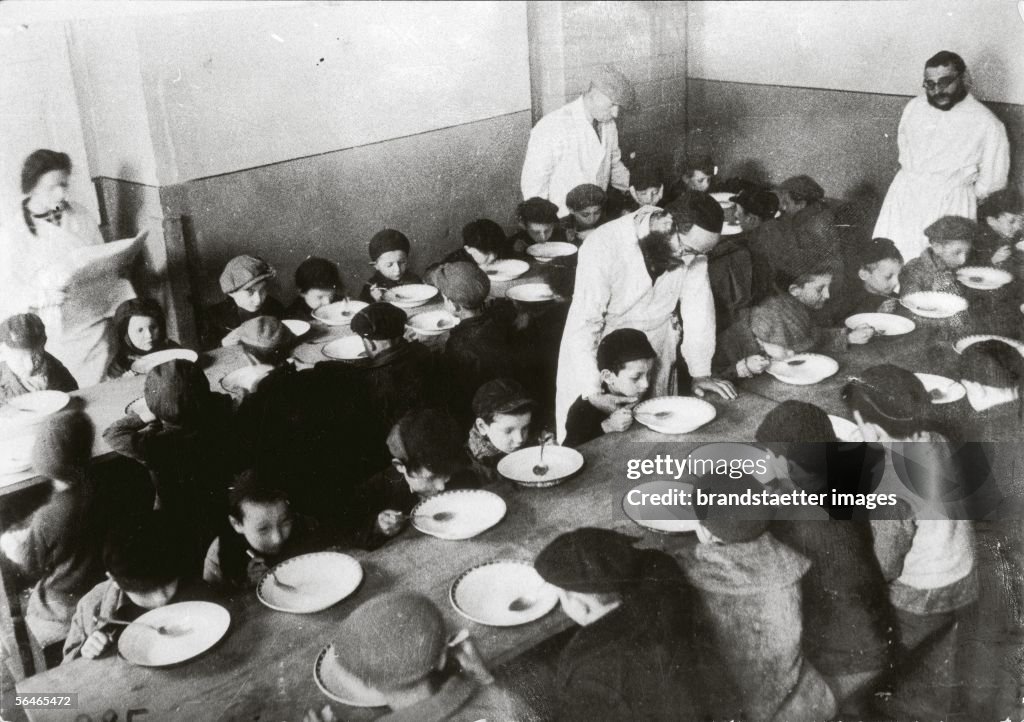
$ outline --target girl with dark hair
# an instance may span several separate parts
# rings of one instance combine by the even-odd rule
[[[126,301],[119,306],[114,316],[114,324],[118,348],[117,353],[108,369],[107,376],[113,379],[129,374],[133,363],[140,358],[146,355],[171,348],[180,348],[179,343],[167,338],[165,313],[156,300],[139,298]]]

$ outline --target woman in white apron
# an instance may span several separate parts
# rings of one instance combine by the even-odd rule
[[[40,316],[46,326],[48,351],[65,365],[82,388],[102,381],[115,349],[112,327],[112,315],[119,302],[135,296],[131,284],[121,277],[93,278],[88,281],[71,281],[74,250],[104,243],[96,223],[85,209],[67,198],[68,179],[71,171],[71,160],[67,154],[49,150],[38,150],[27,156],[21,175],[22,202],[0,227],[0,279],[3,283],[0,310],[4,318],[15,313],[32,312]]]

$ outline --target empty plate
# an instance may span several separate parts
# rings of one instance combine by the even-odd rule
[[[653,431],[664,434],[683,434],[691,432],[703,426],[715,418],[717,410],[711,403],[695,397],[667,396],[644,401],[634,408],[634,418],[639,422]]]
[[[454,490],[441,493],[420,502],[411,512],[411,524],[421,532],[438,538],[450,540],[460,540],[472,538],[495,526],[505,516],[507,508],[504,500],[496,494],[483,490]]]
[[[244,366],[229,373],[220,380],[221,387],[226,391],[232,394],[242,394],[252,392],[261,380],[273,370],[272,366],[263,364]]]
[[[353,316],[369,304],[356,300],[343,300],[318,308],[312,312],[312,317],[317,320],[329,326],[348,326],[351,322]]]
[[[257,587],[257,596],[263,604],[275,610],[300,614],[317,612],[330,607],[353,593],[362,581],[363,573],[360,563],[352,557],[338,552],[319,552],[298,556],[278,564],[261,579]]]
[[[433,298],[438,292],[434,286],[423,284],[411,284],[394,287],[386,291],[382,300],[402,308],[413,308],[423,305]]]
[[[24,394],[11,398],[0,409],[0,419],[7,421],[38,421],[66,407],[70,401],[70,396],[65,392],[54,390],[43,390]]]
[[[453,583],[450,589],[449,598],[455,610],[472,621],[491,626],[515,626],[534,621],[545,615],[559,603],[556,589],[545,582],[530,563],[515,561],[494,561],[471,568],[459,576]],[[510,610],[510,606],[517,607],[517,611]]]
[[[992,267],[977,267],[969,266],[958,269],[956,273],[958,281],[967,287],[977,290],[994,290],[1006,285],[1012,281],[1012,274],[1004,270]]]
[[[528,272],[530,267],[526,261],[515,259],[505,259],[496,261],[489,265],[482,267],[489,279],[493,282],[499,282],[512,280],[521,276]]]
[[[762,484],[768,484],[776,478],[768,453],[763,449],[750,444],[735,442],[715,442],[700,446],[688,454],[690,472],[693,476],[698,477],[714,474],[730,473],[730,465],[744,473],[749,474]],[[807,441],[821,441],[817,439],[807,439]]]
[[[180,359],[192,362],[196,362],[198,358],[198,353],[190,349],[178,348],[176,349],[167,349],[142,356],[132,363],[131,370],[137,374],[143,375],[156,366],[169,361]]]
[[[155,420],[155,416],[147,406],[144,397],[138,397],[127,405],[124,410],[126,415],[134,413],[143,421],[148,423]]]
[[[962,353],[964,349],[971,345],[984,341],[991,340],[1001,341],[1015,348],[1024,355],[1024,343],[1015,339],[999,335],[985,334],[976,334],[963,337],[955,342],[952,346],[957,353]]]
[[[307,333],[311,329],[311,324],[305,321],[290,319],[282,321],[282,324],[288,328],[296,337],[300,337]]]
[[[788,358],[772,361],[768,368],[767,372],[780,381],[794,385],[811,385],[819,382],[833,375],[838,371],[839,365],[834,359],[823,355],[810,353],[801,353]]]
[[[845,326],[851,330],[863,326],[870,326],[878,336],[894,336],[906,334],[914,330],[917,326],[912,320],[895,314],[881,313],[860,313],[848,317],[845,321]]]
[[[915,376],[919,378],[930,395],[933,404],[943,404],[955,402],[966,396],[966,388],[958,382],[943,376],[924,373],[915,372]]]
[[[498,462],[497,471],[504,477],[520,485],[534,487],[544,487],[556,485],[580,470],[584,463],[583,457],[576,449],[554,445],[545,445],[542,461],[539,446],[524,448],[507,455]],[[543,474],[534,473],[541,466],[546,467]]]
[[[900,304],[917,315],[928,318],[948,318],[967,309],[968,305],[967,300],[954,294],[943,292],[923,291],[907,294],[900,299]]]
[[[314,665],[314,680],[321,691],[331,699],[353,707],[384,707],[387,703],[383,696],[367,687],[362,681],[342,668],[337,661],[333,645],[329,645],[318,653]]]
[[[408,319],[406,326],[421,335],[438,335],[448,331],[460,324],[460,319],[445,310],[437,310],[417,314]]]
[[[741,226],[737,224],[725,223],[722,228],[721,235],[726,236],[736,235],[742,232]]]
[[[525,251],[532,257],[539,262],[546,263],[556,258],[574,255],[578,252],[578,248],[573,244],[566,242],[546,242],[530,245]]]
[[[123,631],[118,642],[118,650],[127,661],[140,666],[164,666],[177,664],[200,655],[215,645],[224,635],[230,626],[231,616],[226,608],[209,602],[194,601],[171,604],[151,610],[140,616]],[[157,629],[162,626],[166,628],[167,634],[161,634]]]
[[[555,300],[555,295],[551,287],[544,283],[527,283],[511,287],[506,293],[506,297],[516,301],[527,302],[543,302]]]
[[[863,442],[863,437],[859,428],[855,422],[833,415],[829,415],[832,426],[838,440],[845,442]]]
[[[325,356],[335,359],[350,361],[369,357],[361,337],[357,336],[349,336],[334,340],[326,344],[322,349]]]
[[[630,490],[623,498],[623,510],[627,517],[640,526],[660,533],[675,534],[696,531],[699,524],[692,504],[683,504],[679,495],[673,492],[682,492],[692,496],[693,484],[670,481],[654,481],[641,484]],[[659,500],[658,504],[651,501],[651,495]]]

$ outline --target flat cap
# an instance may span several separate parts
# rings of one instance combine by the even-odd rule
[[[466,308],[480,308],[490,292],[490,281],[485,272],[475,263],[459,261],[440,265],[431,272],[429,282],[436,287],[443,295],[454,303]]]
[[[376,302],[362,309],[353,316],[351,323],[352,331],[359,336],[373,340],[389,340],[397,338],[403,335],[408,317],[404,310],[388,303]]]
[[[227,294],[246,289],[259,282],[273,278],[276,274],[275,269],[262,259],[258,257],[247,255],[242,255],[231,259],[225,266],[219,280],[222,291]]]
[[[732,197],[733,201],[747,212],[766,220],[774,218],[779,208],[779,201],[777,195],[765,190],[744,190]]]
[[[595,69],[591,76],[591,87],[595,88],[604,94],[615,104],[626,109],[635,105],[636,97],[632,83],[619,71],[611,65],[602,65]]]
[[[259,316],[245,322],[239,326],[237,336],[238,341],[258,349],[273,350],[289,348],[295,345],[297,339],[293,332],[278,319],[271,316]]]
[[[577,186],[570,190],[566,197],[566,204],[571,210],[580,211],[586,208],[594,206],[600,206],[604,204],[606,197],[605,192],[598,186],[593,184],[585,183]]]
[[[924,233],[931,242],[939,242],[959,240],[975,242],[979,228],[976,222],[970,219],[958,216],[943,216],[924,229]]]
[[[536,571],[548,583],[565,590],[591,594],[619,592],[643,579],[645,568],[643,557],[633,546],[637,539],[608,529],[582,528],[558,536],[540,552],[534,563]]]

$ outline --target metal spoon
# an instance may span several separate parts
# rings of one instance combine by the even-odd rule
[[[414,518],[423,519],[430,519],[436,522],[446,522],[451,520],[455,516],[454,512],[448,511],[442,511],[432,514],[426,514],[422,513],[414,515]]]
[[[532,472],[537,476],[543,476],[547,474],[549,470],[549,466],[543,463],[544,449],[546,440],[542,440],[540,446],[540,459],[538,464],[533,467]]]
[[[269,575],[277,585],[283,589],[294,591],[298,591],[298,587],[281,581],[276,575],[275,570],[270,570]],[[255,559],[256,555],[250,550],[245,550],[250,559]]]
[[[806,359],[794,359],[786,362],[789,366],[798,366],[806,363]]]
[[[182,633],[177,630],[173,630],[163,625],[157,627],[141,622],[131,622],[94,615],[94,623],[101,625],[111,624],[126,627],[134,624],[139,626],[144,627],[156,632],[161,635],[168,636],[177,636]]]
[[[344,318],[352,315],[349,307],[349,297],[345,295],[344,301],[344,305],[341,314]]]

